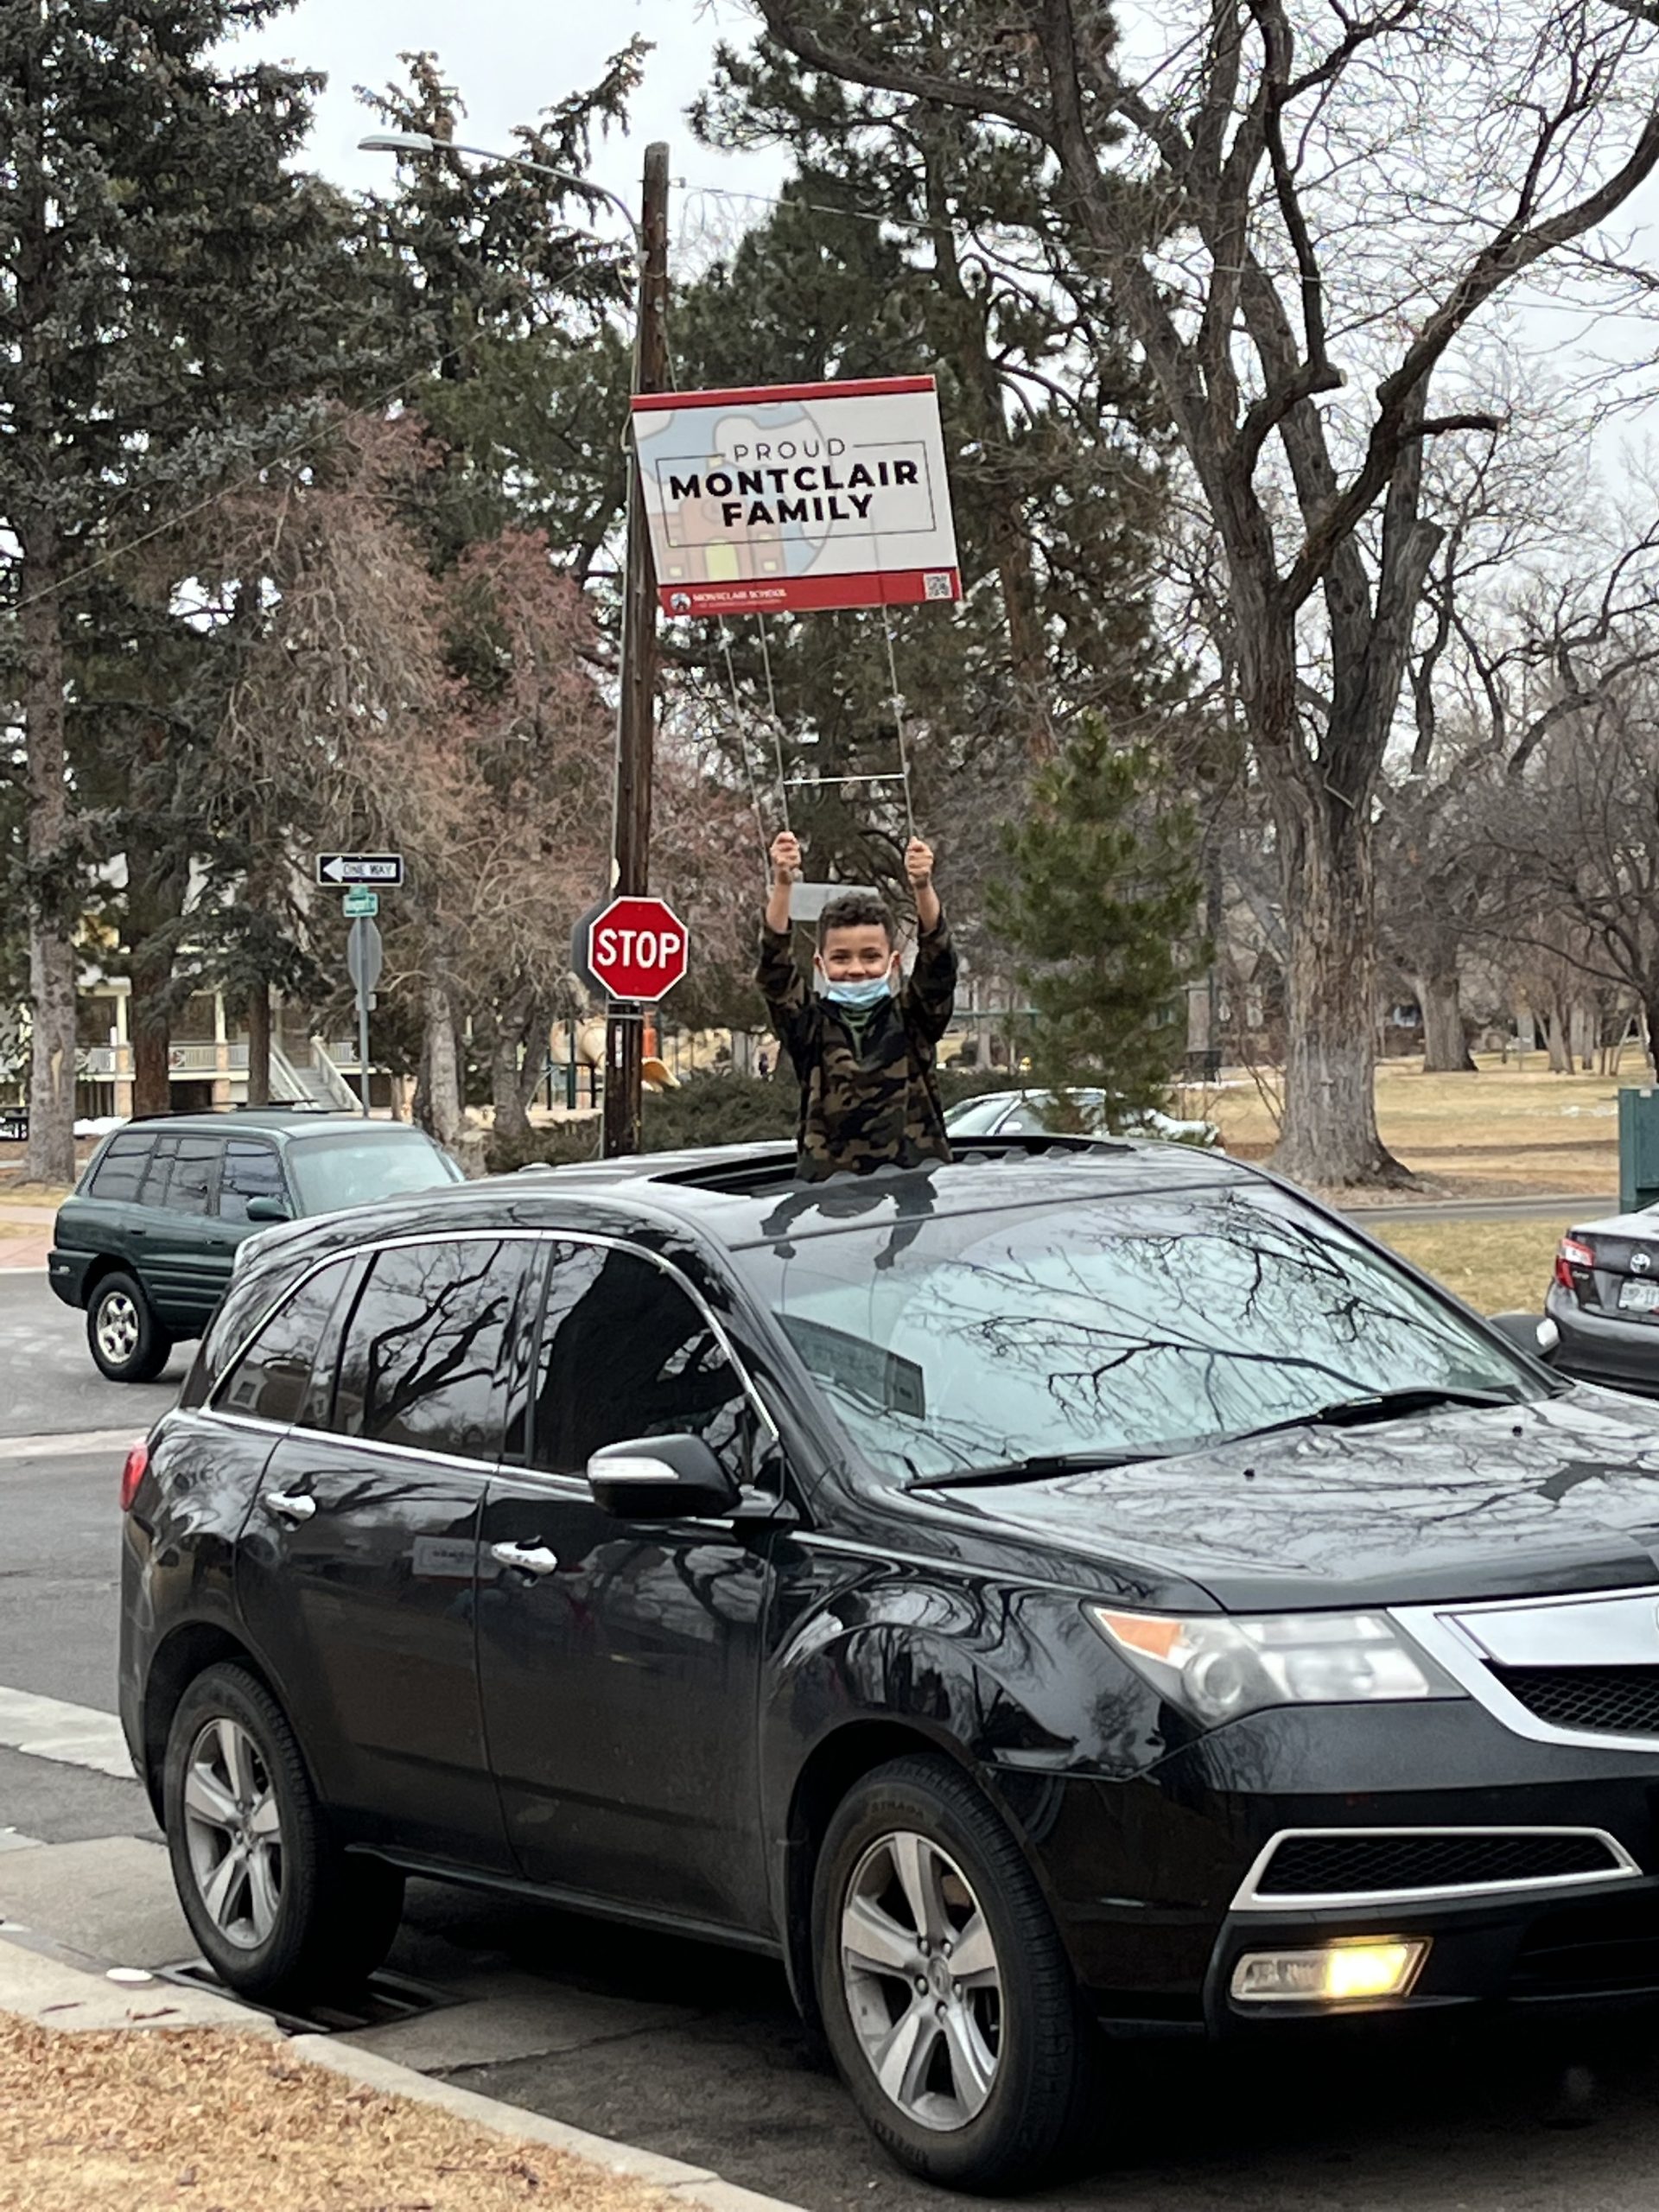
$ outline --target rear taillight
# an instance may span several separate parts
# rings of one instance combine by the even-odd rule
[[[128,1453],[123,1470],[120,1484],[120,1509],[124,1514],[130,1510],[140,1484],[149,1467],[149,1452],[147,1444],[142,1442],[134,1446]]]
[[[1593,1248],[1572,1236],[1565,1236],[1560,1242],[1554,1264],[1554,1277],[1558,1285],[1570,1291],[1579,1288],[1578,1276],[1595,1267],[1596,1255]]]

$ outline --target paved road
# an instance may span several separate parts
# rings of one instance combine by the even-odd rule
[[[0,1270],[0,1438],[128,1428],[140,1435],[175,1398],[194,1351],[194,1344],[179,1346],[161,1380],[149,1385],[125,1385],[107,1382],[93,1363],[86,1343],[86,1315],[59,1302],[48,1289],[43,1273]]]
[[[1516,1198],[1400,1202],[1347,1208],[1351,1218],[1359,1224],[1393,1222],[1458,1222],[1548,1220],[1563,1224],[1586,1223],[1619,1212],[1619,1200],[1617,1192],[1606,1195],[1560,1194]]]
[[[1589,2203],[1611,2212],[1651,2212],[1659,2156],[1659,2023],[1647,2018],[1597,2032],[1471,2024],[1425,2044],[1348,2037],[1319,2044],[1269,2028],[1254,2047],[1208,2050],[1179,2042],[1120,2049],[1109,2070],[1087,2176],[1029,2203],[1135,2212],[1559,2212]],[[777,1970],[740,1955],[417,1884],[391,1964],[440,1992],[444,2005],[359,2038],[432,2074],[699,2164],[817,2212],[940,2212],[955,2201],[900,2176],[868,2143],[836,2082],[813,2064]],[[0,1440],[0,1919],[32,1927],[103,1962],[165,1967],[191,1955],[146,1801],[137,1782],[4,1747],[7,1691],[112,1710],[118,1434],[93,1447]],[[32,1290],[0,1283],[0,1375],[21,1377],[30,1416],[59,1433],[142,1427],[166,1390],[117,1393],[119,1425],[37,1278]]]

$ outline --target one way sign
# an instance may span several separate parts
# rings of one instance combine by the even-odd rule
[[[320,885],[335,887],[359,886],[397,888],[404,883],[404,860],[400,854],[328,854],[316,856],[316,880]]]

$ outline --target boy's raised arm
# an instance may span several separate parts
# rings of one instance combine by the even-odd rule
[[[931,847],[920,838],[910,840],[904,863],[918,914],[918,935],[916,957],[906,989],[906,1002],[912,1018],[926,1036],[936,1043],[944,1034],[953,1015],[957,963],[933,880],[934,857]]]
[[[757,977],[774,1032],[793,1061],[796,1058],[801,1025],[807,1007],[806,986],[794,957],[790,938],[791,888],[800,865],[799,841],[785,830],[775,837],[771,850],[772,877],[764,912],[764,924]]]

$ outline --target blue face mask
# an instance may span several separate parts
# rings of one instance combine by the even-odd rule
[[[826,985],[823,995],[833,1004],[855,1011],[871,1009],[891,995],[888,977],[885,976],[869,980],[830,982]]]

